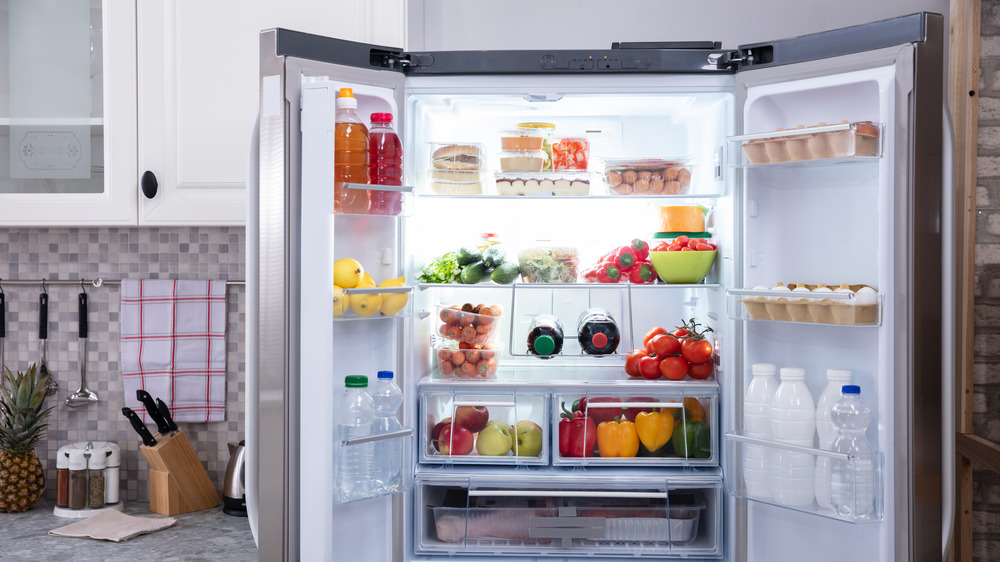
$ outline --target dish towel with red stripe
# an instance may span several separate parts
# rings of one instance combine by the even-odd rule
[[[174,422],[207,422],[224,421],[226,394],[226,284],[222,281],[161,280],[138,280],[124,279],[121,290],[121,358],[124,381],[125,403],[146,421],[148,415],[136,396],[136,390],[143,389],[168,404]]]

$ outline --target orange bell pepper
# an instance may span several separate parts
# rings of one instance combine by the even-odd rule
[[[625,419],[618,421],[606,421],[599,424],[597,430],[597,440],[600,457],[635,457],[639,449],[639,439],[635,424]]]

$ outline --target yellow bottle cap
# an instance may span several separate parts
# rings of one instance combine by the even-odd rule
[[[353,92],[352,88],[341,88],[338,97],[343,98],[353,98]]]

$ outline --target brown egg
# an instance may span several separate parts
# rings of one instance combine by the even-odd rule
[[[671,195],[678,194],[681,188],[681,184],[677,181],[669,181],[665,183],[664,194]]]
[[[647,170],[642,170],[638,172],[638,178],[641,179],[648,181],[651,179],[651,172]]]
[[[615,171],[608,171],[606,175],[606,180],[609,185],[619,185],[622,181],[622,175]]]
[[[677,177],[677,181],[680,187],[687,187],[691,182],[691,175],[690,171],[686,168],[681,168],[678,173]]]
[[[665,182],[660,178],[655,178],[650,181],[650,192],[653,194],[660,194],[664,193],[665,187]]]
[[[648,179],[640,179],[635,180],[634,187],[634,192],[638,194],[648,194],[650,190],[650,183]]]
[[[612,190],[621,195],[629,195],[632,191],[632,185],[623,182],[616,185],[612,186]]]
[[[663,170],[663,175],[664,179],[668,180],[672,180],[676,179],[678,174],[679,168],[675,166],[671,166]]]
[[[638,176],[635,170],[626,170],[622,173],[622,177],[623,181],[630,184],[634,184],[637,180]]]

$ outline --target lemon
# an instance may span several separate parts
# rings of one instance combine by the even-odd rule
[[[382,305],[382,296],[379,294],[355,294],[350,299],[350,306],[354,313],[361,317],[369,317],[378,313]]]
[[[407,305],[409,295],[406,293],[381,293],[382,301],[381,311],[384,315],[389,316],[395,315]],[[381,288],[390,287],[404,287],[405,277],[402,276],[397,278],[389,279],[385,280],[377,286]]]
[[[342,287],[335,285],[333,287],[333,313],[334,317],[340,317],[349,309],[350,297],[349,295],[345,293]]]
[[[368,273],[364,271],[362,278],[356,287],[359,288],[375,288],[376,284],[374,278]]]
[[[364,270],[361,264],[357,260],[350,258],[343,258],[335,261],[334,266],[334,284],[340,287],[349,289],[357,287],[362,280],[364,275]]]

